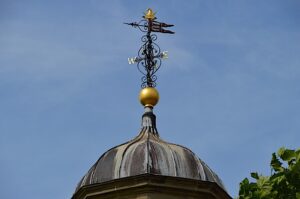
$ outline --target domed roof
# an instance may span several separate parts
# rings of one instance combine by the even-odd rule
[[[225,190],[222,182],[216,174],[200,159],[189,149],[185,147],[176,144],[172,144],[164,141],[160,138],[156,128],[155,120],[155,116],[152,112],[152,108],[146,108],[146,112],[143,116],[142,121],[142,128],[140,134],[132,140],[128,142],[113,148],[104,153],[81,180],[77,186],[76,191],[84,186],[108,181],[121,178],[143,174],[151,174],[178,177],[213,182],[217,183],[221,188]]]

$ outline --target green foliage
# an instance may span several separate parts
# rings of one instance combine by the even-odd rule
[[[278,154],[273,153],[271,163],[270,162],[271,167],[274,172],[271,176],[267,176],[259,175],[257,172],[251,173],[251,177],[256,181],[251,183],[248,178],[245,178],[240,184],[239,196],[238,199],[300,199],[300,149],[296,150],[292,150],[283,148],[280,148],[277,153]]]

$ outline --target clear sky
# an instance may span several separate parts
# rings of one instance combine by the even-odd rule
[[[141,77],[135,65],[128,65],[127,58],[136,55],[141,43],[140,39],[142,35],[138,30],[125,26],[122,22],[130,22],[138,20],[149,6],[157,12],[158,20],[174,24],[175,35],[159,35],[158,42],[161,48],[169,51],[169,59],[164,62],[158,74],[157,88],[161,96],[161,100],[155,109],[158,129],[162,138],[168,141],[186,146],[191,149],[219,175],[232,197],[237,195],[239,183],[253,171],[269,175],[271,154],[280,147],[299,148],[300,135],[300,1],[284,0],[253,0],[243,1],[225,0],[151,1],[83,0],[61,1],[1,0],[0,6],[0,199],[47,199],[70,198],[78,182],[100,155],[110,148],[131,139],[139,133],[143,108],[137,100]]]

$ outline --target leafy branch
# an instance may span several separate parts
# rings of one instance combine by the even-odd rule
[[[271,176],[266,176],[260,175],[256,172],[251,173],[251,176],[254,180],[254,182],[250,182],[248,178],[245,178],[240,184],[239,196],[238,199],[300,199],[300,149],[296,150],[287,149],[282,147],[278,150],[277,154],[273,152],[270,164],[273,172]]]

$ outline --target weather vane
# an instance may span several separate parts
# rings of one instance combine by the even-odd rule
[[[167,51],[161,52],[160,47],[153,41],[157,40],[157,35],[152,33],[153,32],[166,33],[170,34],[174,34],[174,32],[164,29],[167,27],[171,27],[175,25],[168,24],[161,22],[156,21],[155,13],[149,8],[146,12],[141,21],[137,22],[129,23],[124,24],[130,25],[135,28],[137,28],[141,31],[146,33],[140,40],[144,43],[141,47],[138,52],[138,57],[128,58],[129,64],[137,63],[137,67],[139,71],[143,74],[141,87],[144,88],[148,87],[152,87],[152,88],[156,87],[156,82],[157,78],[155,74],[161,66],[161,59],[165,59],[168,58]]]

